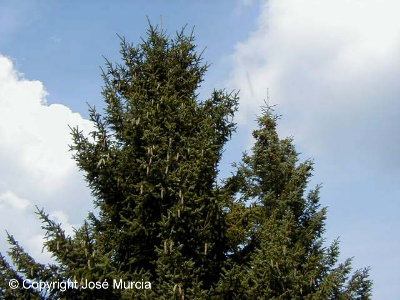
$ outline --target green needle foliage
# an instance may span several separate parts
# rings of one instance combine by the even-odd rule
[[[36,263],[9,234],[11,265],[0,255],[0,276],[2,299],[49,299],[370,299],[372,282],[368,279],[368,268],[351,273],[351,262],[337,263],[339,254],[338,241],[326,248],[323,238],[326,209],[319,206],[319,186],[310,191],[306,188],[313,170],[312,161],[300,162],[291,139],[279,139],[276,130],[277,118],[270,108],[265,108],[258,120],[258,129],[254,131],[255,144],[250,155],[244,154],[242,162],[235,166],[230,177],[218,184],[218,166],[225,144],[235,129],[233,118],[238,102],[237,94],[216,89],[208,100],[200,100],[196,92],[207,69],[195,47],[193,34],[186,35],[183,30],[172,39],[163,31],[150,25],[146,39],[136,47],[121,39],[121,64],[107,63],[103,74],[104,82],[103,95],[106,105],[103,115],[90,107],[90,116],[95,128],[88,137],[76,128],[72,128],[74,157],[92,192],[99,213],[91,213],[81,228],[77,229],[74,236],[67,236],[59,223],[54,223],[42,209],[38,211],[46,237],[45,247],[54,256],[55,264],[45,265]],[[35,288],[10,290],[7,282],[15,277],[21,284],[24,279],[47,282],[76,281],[83,285],[85,280],[107,282],[111,284],[113,280],[151,282],[151,289],[48,289],[39,293]]]

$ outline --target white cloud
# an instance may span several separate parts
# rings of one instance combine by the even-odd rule
[[[303,1],[295,0],[280,1],[272,0],[264,3],[259,20],[258,28],[245,42],[238,44],[233,57],[234,67],[229,84],[241,91],[241,106],[238,121],[244,125],[254,118],[267,95],[267,87],[273,102],[279,104],[279,110],[287,121],[281,123],[283,133],[294,136],[314,153],[321,153],[328,149],[335,149],[340,152],[344,143],[354,151],[360,148],[369,149],[375,153],[383,143],[386,147],[387,155],[376,156],[371,162],[371,153],[362,151],[360,159],[368,164],[392,168],[394,164],[387,161],[387,156],[391,156],[400,151],[400,145],[389,137],[400,128],[400,122],[393,112],[400,110],[400,105],[397,99],[400,94],[400,87],[397,83],[400,73],[400,24],[397,16],[400,6],[399,1],[347,0],[330,1],[312,0]],[[332,135],[340,137],[341,145],[337,144],[338,139],[332,139]]]
[[[74,234],[74,228],[78,228],[76,224],[75,226],[69,223],[69,217],[65,212],[58,210],[57,211],[53,211],[50,215],[50,218],[56,222],[63,225],[63,228],[66,234],[66,235],[73,236]]]
[[[30,253],[42,253],[41,238],[43,234],[40,222],[35,214],[34,204],[43,209],[58,222],[62,223],[67,233],[73,234],[71,222],[75,224],[79,224],[92,206],[88,190],[68,150],[68,144],[72,143],[69,126],[78,126],[86,132],[92,128],[92,124],[77,113],[73,113],[68,107],[58,104],[47,105],[46,100],[47,93],[41,82],[29,80],[16,71],[10,59],[0,55],[0,207],[0,239],[3,240],[0,249],[4,254],[6,249],[4,229],[13,234]],[[43,253],[40,258],[47,259],[49,254]]]
[[[16,209],[23,210],[27,208],[30,204],[30,202],[28,200],[20,198],[13,192],[11,191],[7,191],[0,194],[0,208],[2,204],[3,205],[15,208]]]
[[[1,122],[0,127],[1,153],[16,166],[29,173],[30,177],[36,184],[40,184],[47,190],[60,188],[66,175],[72,172],[75,165],[70,158],[71,154],[68,151],[68,145],[71,141],[68,124],[78,124],[86,129],[90,127],[90,123],[82,119],[80,115],[72,112],[68,107],[58,104],[46,105],[46,93],[41,82],[26,80],[14,70],[11,61],[4,57],[0,57],[0,118]]]

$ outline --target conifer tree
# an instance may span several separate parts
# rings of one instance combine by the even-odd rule
[[[259,128],[253,133],[256,141],[251,155],[245,154],[230,177],[218,183],[218,166],[225,144],[235,129],[233,117],[238,101],[237,94],[216,89],[208,100],[200,100],[197,91],[208,67],[196,51],[193,34],[186,35],[183,29],[172,39],[163,31],[150,25],[146,39],[136,47],[121,39],[121,64],[105,63],[103,95],[106,106],[103,114],[90,107],[90,116],[95,128],[88,137],[77,128],[72,129],[73,143],[70,148],[91,189],[98,212],[90,213],[83,225],[71,237],[42,210],[37,210],[46,236],[45,246],[57,263],[48,265],[39,264],[9,235],[11,265],[0,255],[0,281],[3,298],[58,299],[368,299],[372,290],[367,268],[351,273],[351,260],[337,265],[339,251],[337,242],[326,248],[323,238],[326,209],[319,207],[318,187],[308,192],[307,185],[312,172],[312,161],[300,162],[291,139],[279,139],[276,130],[276,117],[268,107],[259,118]],[[113,280],[151,282],[151,289],[52,289],[39,293],[35,288],[11,290],[7,282],[13,278],[21,282],[25,279],[47,282],[77,281],[83,285],[85,280],[113,282]]]
[[[323,237],[326,208],[320,208],[319,199],[320,186],[307,192],[307,185],[312,174],[313,164],[310,160],[298,162],[298,154],[295,150],[291,138],[279,139],[276,130],[276,123],[278,118],[270,107],[266,107],[258,121],[259,128],[253,132],[255,143],[251,155],[244,154],[241,164],[237,166],[235,174],[227,179],[225,187],[234,199],[228,206],[227,222],[228,226],[227,234],[231,243],[229,257],[226,261],[229,268],[224,271],[217,289],[223,299],[370,299],[372,283],[368,278],[368,268],[351,273],[351,259],[337,265],[339,250],[337,239],[331,246],[325,247]]]

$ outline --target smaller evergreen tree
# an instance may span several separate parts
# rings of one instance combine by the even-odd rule
[[[231,253],[227,261],[228,267],[218,285],[218,290],[225,300],[227,295],[232,299],[370,299],[372,282],[368,278],[368,268],[358,270],[351,276],[351,259],[347,260],[343,263],[337,264],[339,253],[338,240],[328,247],[324,246],[323,236],[326,216],[326,208],[320,208],[319,199],[320,186],[307,192],[307,184],[312,175],[313,163],[309,160],[300,163],[291,138],[279,139],[276,128],[278,118],[270,107],[266,107],[258,120],[259,128],[254,131],[255,144],[250,155],[244,154],[242,161],[234,175],[227,179],[225,187],[234,199],[228,206],[228,234],[232,243],[230,248]]]

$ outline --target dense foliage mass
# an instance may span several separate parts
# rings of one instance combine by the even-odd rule
[[[300,162],[291,139],[279,139],[276,130],[277,118],[268,107],[263,110],[258,120],[258,129],[254,131],[255,144],[250,155],[244,153],[242,161],[233,168],[231,177],[218,181],[218,165],[225,145],[235,128],[233,117],[238,101],[237,94],[220,90],[214,91],[209,99],[201,101],[196,93],[207,67],[195,50],[194,37],[181,32],[171,39],[163,31],[150,26],[146,39],[136,47],[122,40],[121,45],[122,64],[108,63],[103,75],[105,84],[102,92],[106,105],[105,112],[101,114],[91,107],[90,115],[96,129],[88,136],[74,128],[72,150],[77,164],[84,173],[99,213],[89,215],[83,226],[77,229],[74,236],[67,236],[59,223],[53,222],[43,210],[38,210],[46,235],[45,247],[54,257],[56,264],[45,265],[38,263],[9,235],[11,265],[0,255],[0,277],[2,298],[59,299],[368,299],[372,290],[367,268],[351,273],[351,262],[337,263],[339,253],[337,241],[327,248],[324,244],[323,235],[326,210],[319,205],[319,187],[310,190],[306,187],[313,169],[311,161]],[[22,286],[23,280],[51,282],[78,281],[78,289],[50,288],[40,293],[34,287],[12,290],[8,284],[10,279],[16,279]],[[151,288],[111,288],[113,280],[151,282]],[[85,280],[108,282],[111,286],[107,289],[82,289]]]

